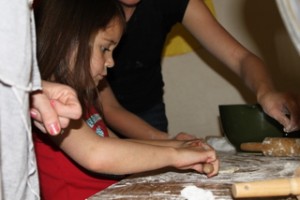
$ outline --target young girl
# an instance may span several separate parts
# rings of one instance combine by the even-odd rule
[[[107,68],[112,67],[114,63],[112,53],[119,41],[125,26],[125,22],[122,11],[115,0],[41,0],[37,6],[36,14],[37,20],[38,58],[42,78],[49,81],[61,83],[71,86],[77,93],[83,109],[82,119],[75,121],[71,121],[69,127],[65,129],[63,134],[54,137],[36,132],[34,137],[40,181],[42,198],[48,200],[54,199],[65,200],[81,200],[86,198],[116,182],[114,175],[123,175],[167,167],[174,167],[180,169],[193,169],[203,174],[203,163],[211,163],[215,169],[207,176],[212,177],[218,173],[219,162],[213,149],[201,140],[186,141],[164,140],[159,141],[125,140],[110,137],[101,114],[100,96],[102,82],[107,73]]]

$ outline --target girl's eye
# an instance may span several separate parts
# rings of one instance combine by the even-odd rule
[[[100,50],[103,52],[110,51],[110,49],[106,47],[102,46],[101,45]]]

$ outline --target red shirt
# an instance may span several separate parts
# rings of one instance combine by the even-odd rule
[[[39,175],[41,194],[41,198],[45,200],[83,200],[104,189],[118,181],[112,177],[114,176],[97,174],[86,170],[77,164],[65,154],[51,141],[47,135],[40,133],[34,133],[34,139]],[[102,119],[95,109],[90,109],[91,114],[85,118],[88,125],[99,135],[104,137],[108,137],[108,131]]]

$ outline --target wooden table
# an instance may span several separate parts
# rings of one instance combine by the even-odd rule
[[[228,200],[233,199],[230,190],[232,183],[271,179],[292,177],[296,168],[300,167],[300,157],[267,157],[257,153],[239,153],[235,154],[231,153],[218,153],[221,163],[219,175],[212,178],[208,178],[204,175],[195,172],[187,171],[189,172],[166,171],[162,170],[160,171],[135,175],[125,179],[98,193],[87,199],[90,200],[145,200],[182,200],[186,199],[179,193],[187,186],[195,186],[212,192],[216,200]],[[284,199],[295,200],[298,198],[290,196],[292,197],[270,198],[258,198],[271,200]]]

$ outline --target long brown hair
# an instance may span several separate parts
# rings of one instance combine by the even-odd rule
[[[35,7],[35,15],[37,31],[37,55],[40,72],[43,80],[53,81],[71,86],[76,91],[82,107],[85,112],[87,111],[85,108],[92,105],[99,109],[95,103],[98,94],[96,86],[90,73],[90,62],[93,40],[96,33],[101,29],[105,29],[109,23],[114,18],[119,19],[121,25],[125,27],[125,21],[123,11],[117,1],[113,0],[40,0]],[[70,65],[71,55],[74,60],[74,64],[70,70]]]

